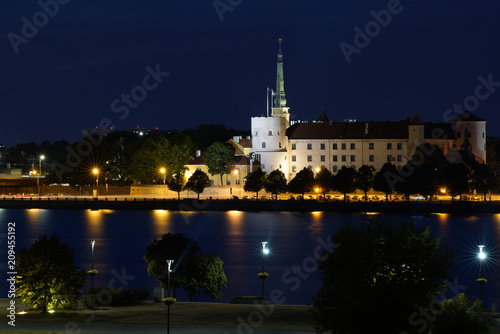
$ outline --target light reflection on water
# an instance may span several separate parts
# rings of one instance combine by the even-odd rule
[[[90,269],[92,260],[90,240],[96,240],[94,256],[94,267],[100,272],[95,278],[95,286],[106,286],[113,277],[112,271],[121,272],[125,270],[126,274],[136,277],[126,286],[146,288],[152,293],[154,287],[158,284],[155,278],[148,276],[143,258],[146,247],[154,240],[167,233],[181,233],[196,240],[201,246],[204,253],[219,252],[223,262],[228,281],[224,302],[237,295],[260,295],[260,281],[256,276],[261,270],[262,261],[261,242],[266,241],[271,252],[265,259],[265,270],[271,274],[265,283],[267,292],[279,287],[285,294],[287,304],[309,304],[321,283],[317,272],[310,273],[297,290],[292,291],[292,286],[283,280],[283,274],[293,266],[300,266],[304,260],[313,255],[319,239],[324,240],[346,222],[360,223],[369,219],[410,219],[402,215],[376,214],[342,214],[319,212],[304,213],[256,212],[231,211],[225,212],[176,212],[161,210],[152,211],[28,210],[0,209],[0,233],[4,233],[8,221],[16,221],[17,251],[28,246],[43,233],[50,235],[54,233],[75,250],[75,262],[86,270]],[[411,217],[420,226],[429,226],[433,235],[441,237],[442,243],[451,245],[455,250],[456,265],[451,277],[457,277],[460,284],[468,286],[466,293],[476,297],[478,290],[475,280],[479,272],[479,264],[477,260],[477,244],[485,244],[489,257],[484,267],[484,272],[489,281],[483,292],[493,301],[500,301],[499,275],[500,245],[500,214],[489,215],[459,216],[438,214]],[[0,261],[0,271],[6,272],[6,261]],[[6,247],[1,247],[0,256],[6,258]],[[0,284],[0,291],[6,291],[3,279]]]

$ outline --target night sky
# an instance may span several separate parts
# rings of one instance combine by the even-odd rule
[[[0,123],[0,144],[10,145],[33,141],[37,143],[64,139],[73,142],[79,140],[81,129],[112,124],[122,130],[138,126],[170,130],[192,128],[202,124],[222,124],[230,128],[250,130],[250,117],[265,115],[266,86],[275,88],[277,39],[283,38],[285,89],[292,120],[314,120],[323,106],[330,118],[339,121],[350,118],[359,120],[402,120],[418,112],[423,121],[442,121],[456,115],[456,111],[445,112],[456,104],[469,103],[474,113],[488,121],[488,134],[499,137],[500,103],[500,2],[491,0],[383,1],[322,1],[194,0],[188,1],[72,0],[2,1],[0,8],[0,25],[3,36],[0,46],[0,104],[2,119]],[[133,93],[141,101],[123,101],[122,97]],[[370,36],[363,38],[358,32],[367,28]],[[347,58],[340,47],[341,43],[351,52]],[[157,80],[146,76],[155,71]]]

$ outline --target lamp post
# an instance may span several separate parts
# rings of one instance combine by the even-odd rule
[[[264,296],[264,282],[267,277],[267,275],[265,275],[265,270],[264,266],[265,262],[265,256],[269,254],[269,249],[265,246],[267,246],[268,242],[261,242],[262,246],[262,269],[261,276],[260,277],[262,281],[261,292],[261,296]]]
[[[95,168],[94,167],[93,171],[92,171],[96,178],[96,185],[98,188],[98,179],[99,169]]]
[[[91,277],[91,286],[92,290],[94,286],[94,278],[95,274],[94,269],[94,252],[95,240],[91,240],[91,268],[92,272]]]
[[[480,292],[479,290],[480,297],[479,297],[482,302],[482,289],[483,285],[488,281],[483,277],[483,263],[486,258],[487,258],[487,254],[483,251],[484,245],[478,245],[479,251],[478,256],[480,267],[480,272],[479,276],[481,276],[476,280],[479,285]]]
[[[163,176],[164,193],[164,197],[166,194],[166,168],[162,167],[161,167],[159,171],[160,171],[160,172]]]
[[[41,164],[43,159],[44,161],[45,157],[44,155],[40,155],[39,160],[39,167],[37,179],[38,190],[38,194],[41,194],[40,179],[42,173]]]
[[[168,289],[168,297],[170,297],[170,279],[171,265],[173,264],[174,260],[170,259],[167,259],[168,271],[168,279],[167,283]],[[167,305],[167,334],[171,333],[170,332],[170,308],[171,302],[168,302]]]

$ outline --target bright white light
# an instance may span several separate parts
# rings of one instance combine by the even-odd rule
[[[265,248],[263,251],[263,253],[267,255],[268,253],[269,255],[269,249]]]
[[[269,243],[267,242],[261,242],[263,248],[262,252],[263,250],[263,254],[267,254],[265,255],[269,254],[269,249],[266,248],[266,245]]]
[[[48,310],[48,313],[54,313],[56,311],[54,310]]]
[[[481,261],[482,260],[486,259],[487,256],[486,253],[483,252],[483,248],[486,246],[483,245],[478,245],[479,249],[479,252],[478,257]]]

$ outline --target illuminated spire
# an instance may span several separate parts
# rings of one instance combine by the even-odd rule
[[[283,61],[283,57],[281,49],[282,40],[280,37],[278,40],[279,46],[279,50],[277,60],[277,68],[276,91],[276,96],[274,100],[274,108],[282,108],[286,107],[286,100],[284,88],[284,82]]]

